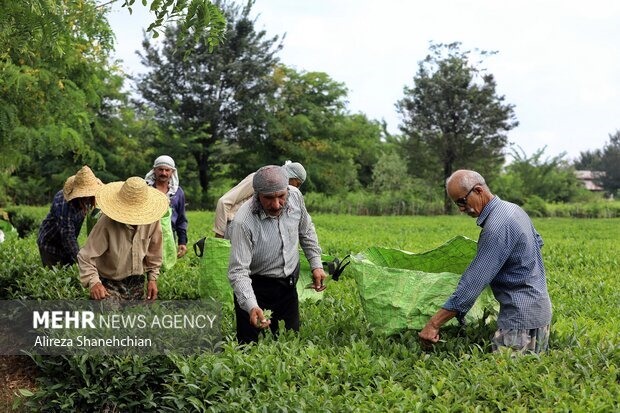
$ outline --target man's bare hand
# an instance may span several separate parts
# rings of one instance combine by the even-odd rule
[[[146,299],[152,301],[156,300],[158,295],[157,281],[153,280],[149,280],[147,284],[147,294]]]
[[[267,328],[271,324],[271,320],[265,317],[265,315],[262,309],[258,307],[254,307],[250,312],[249,316],[251,325],[256,328],[263,329]]]
[[[100,282],[91,287],[90,292],[90,298],[94,300],[100,300],[104,299],[110,295],[107,291],[107,289],[103,286],[104,285]]]

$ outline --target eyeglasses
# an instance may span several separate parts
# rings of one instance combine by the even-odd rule
[[[457,206],[461,207],[465,207],[467,204],[467,199],[468,197],[475,188],[477,186],[481,184],[475,184],[467,193],[464,197],[459,198],[454,201]]]

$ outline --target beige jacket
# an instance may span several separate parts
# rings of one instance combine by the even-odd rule
[[[100,277],[112,280],[121,280],[129,276],[147,273],[148,280],[157,280],[162,262],[162,252],[163,240],[160,219],[151,224],[132,226],[115,221],[102,214],[90,233],[86,242],[79,252],[77,257],[81,284],[89,289],[100,281]]]
[[[215,233],[221,236],[225,236],[227,225],[234,217],[236,213],[243,203],[250,198],[251,198],[254,192],[253,187],[253,178],[255,173],[252,173],[245,178],[234,187],[227,192],[218,200],[215,213],[215,220],[213,230]]]

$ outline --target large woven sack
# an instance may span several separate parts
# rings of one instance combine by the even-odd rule
[[[435,249],[422,253],[414,253],[395,249],[372,247],[351,258],[350,271],[357,285],[366,319],[373,330],[382,334],[389,335],[408,329],[422,329],[432,315],[441,307],[454,291],[462,274],[476,254],[477,242],[459,235]],[[484,314],[497,314],[498,304],[488,286],[467,314],[464,321],[470,322],[482,319]],[[458,321],[453,319],[447,325],[457,325]]]
[[[160,220],[161,224],[163,239],[163,251],[162,270],[170,270],[177,262],[177,244],[175,239],[171,221],[172,209],[169,207],[167,211]]]
[[[200,277],[199,290],[201,298],[211,298],[225,305],[233,303],[233,293],[228,278],[228,267],[230,251],[230,241],[225,239],[219,238],[206,237],[198,242],[194,247],[196,254],[201,256],[200,267]],[[303,253],[300,253],[300,275],[296,286],[300,302],[303,301],[319,301],[323,296],[323,292],[318,292],[312,289],[307,289],[306,286],[312,282],[312,278],[310,266]],[[322,257],[325,262],[334,258],[324,254]]]

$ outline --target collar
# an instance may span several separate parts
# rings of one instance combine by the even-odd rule
[[[484,224],[486,220],[493,210],[501,200],[498,195],[494,195],[492,199],[483,207],[483,209],[477,219],[476,224],[481,227],[484,227]]]

